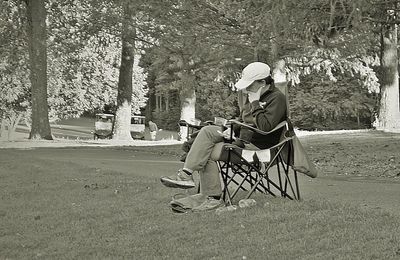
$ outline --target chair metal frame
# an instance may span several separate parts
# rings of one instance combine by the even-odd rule
[[[298,175],[297,171],[293,170],[288,163],[292,161],[292,141],[294,134],[290,121],[284,121],[279,124],[272,130],[268,132],[263,131],[243,123],[236,120],[229,120],[230,127],[232,128],[231,137],[228,143],[224,144],[221,153],[225,153],[221,160],[216,161],[220,171],[223,186],[222,193],[222,198],[226,204],[231,205],[239,190],[247,191],[245,198],[249,198],[255,191],[275,197],[279,196],[293,200],[301,200],[298,179]],[[233,124],[248,128],[253,131],[266,136],[276,131],[283,129],[284,132],[279,143],[267,149],[274,151],[273,156],[264,168],[262,163],[256,163],[247,161],[243,158],[241,153],[244,149],[231,144],[233,139]],[[191,124],[181,119],[179,126],[188,126],[188,137],[196,131],[199,131],[204,125],[199,126]],[[270,170],[276,166],[277,173],[277,181],[272,180]],[[238,186],[232,191],[229,190],[229,185],[232,183]],[[242,180],[238,183],[235,179],[236,176],[240,176]],[[244,186],[246,184],[251,187],[248,191]],[[239,159],[239,162],[233,162],[232,158]],[[261,149],[252,149],[251,151],[258,151]],[[197,190],[200,194],[200,185]],[[207,125],[211,124],[209,121]]]
[[[270,132],[265,132],[237,121],[231,120],[232,125],[237,124],[243,127],[247,127],[253,131],[266,136],[271,133],[286,128],[279,143],[267,149],[274,151],[273,155],[265,167],[260,167],[264,164],[250,162],[243,158],[241,151],[246,150],[230,144],[224,145],[222,152],[227,152],[227,160],[217,160],[223,184],[223,198],[227,204],[231,205],[234,198],[237,194],[239,190],[246,190],[247,194],[245,198],[248,198],[256,191],[276,197],[278,193],[283,197],[293,200],[300,200],[300,190],[298,180],[297,171],[293,170],[287,162],[291,162],[292,151],[292,145],[291,141],[294,135],[290,130],[291,129],[287,121],[282,122]],[[270,179],[270,171],[275,165],[277,169],[277,181]],[[229,184],[234,183],[237,187],[232,191],[229,190]],[[239,162],[232,162],[233,157],[241,159]],[[238,182],[234,178],[239,175],[242,181]],[[244,186],[244,183],[251,187],[248,191]]]

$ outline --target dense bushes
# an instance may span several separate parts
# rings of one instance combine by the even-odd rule
[[[227,83],[221,87],[221,83],[215,82],[210,83],[215,85],[212,88],[200,87],[197,93],[196,108],[196,117],[203,121],[212,120],[216,117],[221,117],[229,119],[234,118],[238,115],[239,109],[237,103],[237,93],[231,90],[231,89]]]
[[[291,117],[295,126],[301,129],[312,130],[318,129],[323,130],[345,129],[366,128],[371,127],[376,101],[376,95],[368,93],[366,89],[361,87],[358,81],[353,78],[343,76],[339,77],[337,82],[327,81],[322,81],[314,77],[309,76],[303,79],[300,85],[289,87],[290,107]]]
[[[178,122],[180,118],[180,109],[181,108],[175,107],[168,110],[169,111],[153,112],[152,114],[153,118],[152,120],[156,123],[159,128],[164,129],[175,131],[179,130],[178,129]]]

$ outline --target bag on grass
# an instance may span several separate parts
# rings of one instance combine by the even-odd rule
[[[292,140],[292,149],[293,155],[292,153],[293,162],[292,166],[293,170],[303,173],[313,178],[317,177],[317,170],[313,162],[309,159],[307,154],[305,150],[297,136],[294,136]]]
[[[290,136],[292,138],[291,143],[291,147],[290,152],[291,150],[290,158],[291,158],[290,162],[285,162],[291,166],[293,170],[300,172],[309,176],[313,178],[317,177],[318,172],[313,162],[309,158],[304,148],[294,131],[293,125],[290,119],[287,117],[288,127],[288,132],[283,134]],[[286,148],[285,150],[286,154],[288,152]]]

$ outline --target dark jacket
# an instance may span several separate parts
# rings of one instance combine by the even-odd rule
[[[287,111],[286,98],[284,94],[274,86],[271,86],[269,90],[262,94],[259,101],[255,101],[251,103],[247,100],[247,95],[242,92],[239,92],[239,97],[238,101],[241,112],[240,116],[240,120],[246,123],[254,126],[263,131],[268,132],[275,128],[278,124],[286,119]],[[277,131],[267,136],[256,133],[252,133],[250,137],[248,133],[244,135],[244,139],[251,140],[251,143],[260,148],[268,148],[278,143],[281,135],[281,131]],[[241,139],[243,134],[239,135]]]

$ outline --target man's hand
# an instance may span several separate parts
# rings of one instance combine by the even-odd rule
[[[222,132],[218,131],[218,133],[220,133],[224,139],[230,140],[231,136],[231,129],[230,127],[228,128]],[[235,139],[235,137],[236,136],[232,135],[232,138]]]
[[[248,98],[250,103],[252,103],[252,102],[257,100],[258,101],[260,99],[262,88],[260,88],[255,92],[248,92]]]

